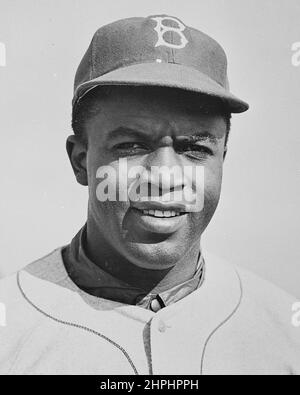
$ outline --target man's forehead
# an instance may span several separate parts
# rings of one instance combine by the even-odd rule
[[[156,117],[140,114],[126,114],[121,117],[119,113],[118,116],[114,117],[108,122],[102,125],[105,130],[105,137],[108,139],[113,139],[131,137],[139,137],[154,140],[162,136],[168,135],[174,137],[194,135],[195,136],[202,136],[208,138],[220,138],[224,135],[225,123],[222,117],[204,115],[196,118],[182,117],[170,118],[162,117]]]

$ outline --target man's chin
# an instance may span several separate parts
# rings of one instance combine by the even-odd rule
[[[162,270],[171,268],[175,266],[179,260],[183,258],[186,246],[180,248],[179,244],[168,243],[166,240],[166,242],[151,244],[145,244],[135,243],[131,245],[128,252],[130,256],[130,261],[135,265],[141,268],[155,270]]]

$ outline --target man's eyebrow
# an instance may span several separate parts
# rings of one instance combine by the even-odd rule
[[[107,135],[108,139],[115,139],[124,137],[128,137],[140,139],[142,138],[152,142],[153,138],[153,134],[150,135],[146,132],[139,129],[134,129],[130,127],[120,126],[115,129],[109,131]],[[218,138],[214,135],[207,131],[203,131],[199,132],[195,131],[195,133],[191,135],[174,136],[174,140],[180,142],[194,142],[192,143],[201,142],[207,142],[217,146]]]
[[[135,129],[127,127],[121,126],[109,131],[107,135],[109,139],[124,137],[144,138],[149,139],[150,141],[151,137],[145,132],[143,132],[140,130]]]
[[[205,141],[215,145],[218,143],[218,138],[212,134],[208,132],[196,132],[195,134],[191,135],[181,136],[177,137],[177,140],[180,141],[199,142],[205,142]]]

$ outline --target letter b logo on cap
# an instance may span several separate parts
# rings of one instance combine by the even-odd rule
[[[150,18],[158,23],[154,29],[157,32],[158,36],[158,40],[155,46],[155,47],[162,46],[166,46],[171,48],[180,49],[184,48],[188,42],[188,41],[183,33],[186,27],[177,19],[172,17],[152,17],[154,18]],[[180,44],[176,44],[168,43],[164,38],[164,34],[169,31],[173,32],[179,35],[180,39]],[[177,27],[166,26],[163,22],[167,20],[170,20],[176,23]]]

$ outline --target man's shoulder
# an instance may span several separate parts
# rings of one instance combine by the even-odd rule
[[[26,265],[21,269],[1,279],[0,280],[0,301],[13,301],[16,295],[20,295],[20,288],[19,279],[21,275],[29,275],[41,279],[48,280],[52,279],[57,276],[57,269],[61,261],[61,255],[62,247],[59,247],[46,255],[38,259],[33,261]]]
[[[42,302],[45,297],[48,297],[51,302],[56,303],[56,292],[52,291],[50,296],[45,285],[49,282],[53,281],[54,277],[59,277],[56,273],[55,267],[59,265],[60,248],[45,256],[29,264],[17,272],[5,277],[0,280],[0,370],[0,374],[8,372],[12,367],[17,359],[20,352],[29,342],[38,329],[46,323],[50,322],[44,314],[32,303],[31,296],[32,291],[36,296],[35,300]]]
[[[261,278],[244,268],[242,263],[238,265],[233,265],[218,257],[206,255],[207,277],[208,282],[213,284],[212,290],[213,298],[219,298],[215,314],[221,317],[211,334],[209,347],[210,355],[214,355],[225,348],[229,356],[233,349],[242,355],[241,360],[250,366],[252,371],[262,372],[269,369],[281,371],[287,370],[297,375],[300,371],[300,328],[296,326],[293,318],[295,314],[293,307],[297,299],[270,282]],[[234,300],[224,317],[224,308],[228,304],[228,300]],[[216,282],[212,277],[218,278],[217,285],[221,287],[221,291],[215,286]],[[207,306],[208,317],[211,313],[211,306]],[[214,361],[212,357],[209,362],[214,366]],[[199,298],[201,298],[201,289],[199,289]]]
[[[209,253],[206,253],[206,261],[207,265],[211,264],[218,268],[216,269],[225,271],[223,272],[232,271],[236,272],[236,277],[240,284],[242,295],[244,299],[250,299],[254,302],[258,302],[261,307],[269,307],[278,308],[280,305],[284,305],[288,304],[290,306],[297,301],[297,298],[287,292],[271,282],[271,281],[265,279],[244,267],[242,262],[238,265],[231,263],[225,259]]]
[[[264,279],[248,270],[241,265],[234,265],[221,258],[215,256],[209,255],[207,259],[207,265],[211,264],[215,266],[224,273],[231,271],[236,273],[236,280],[239,284],[240,290],[240,301],[234,317],[241,322],[254,327],[258,330],[264,330],[268,327],[271,332],[279,336],[283,331],[288,338],[293,338],[293,342],[297,342],[300,347],[300,335],[299,328],[295,328],[293,324],[293,308],[298,299],[288,293],[269,281]]]
[[[240,278],[241,283],[245,298],[248,298],[253,300],[260,304],[262,307],[267,308],[273,310],[281,310],[282,308],[286,310],[288,306],[288,312],[290,313],[292,306],[297,300],[297,298],[279,286],[268,280],[249,270],[242,266],[234,266]]]
[[[57,249],[42,257],[30,263],[20,270],[1,279],[0,282],[0,304],[5,309],[7,317],[7,322],[10,322],[10,327],[25,327],[27,322],[30,327],[36,320],[40,320],[41,316],[33,307],[30,302],[31,293],[34,293],[37,299],[49,298],[53,303],[56,303],[56,291],[50,290],[52,297],[46,288],[46,284],[52,285],[54,288],[56,284],[59,284],[66,275],[62,268],[61,261],[62,263],[61,253],[62,247]]]
[[[224,272],[229,271],[233,271],[236,273],[236,277],[240,283],[242,293],[244,298],[250,298],[261,302],[264,301],[269,304],[274,305],[274,301],[278,301],[280,303],[289,303],[297,301],[297,298],[282,289],[270,281],[265,279],[244,267],[242,263],[238,265],[230,263],[229,261],[213,254],[207,253],[206,256],[206,261],[207,265],[211,264],[220,269],[221,267]]]

